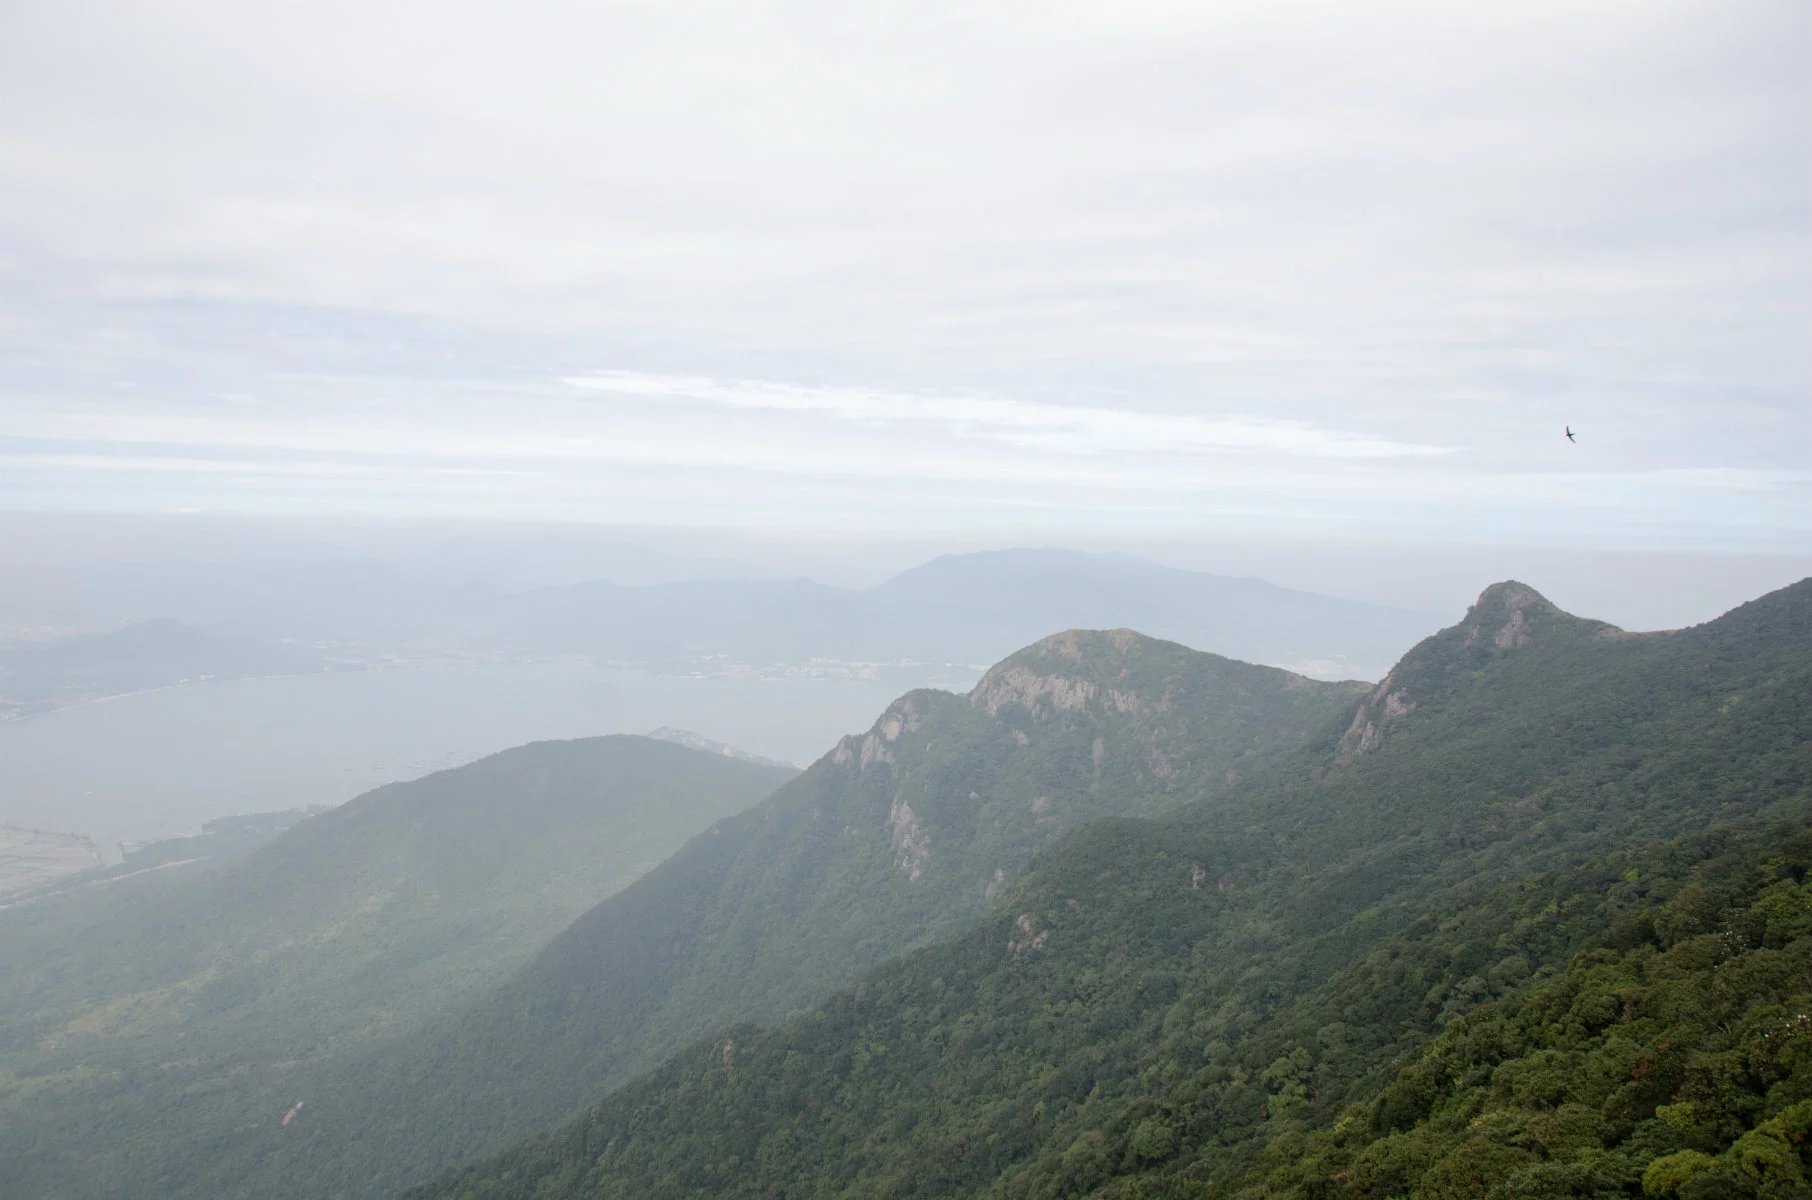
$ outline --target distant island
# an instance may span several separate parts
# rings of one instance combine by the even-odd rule
[[[184,683],[320,671],[333,665],[320,652],[306,647],[207,632],[177,620],[163,618],[134,622],[109,633],[76,635],[0,648],[0,720],[15,720],[78,704]]]

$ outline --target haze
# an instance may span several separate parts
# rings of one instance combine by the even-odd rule
[[[733,588],[650,655],[580,633],[528,647],[471,598],[590,583],[807,579],[864,589],[941,555],[1029,546],[1105,552],[1407,611],[1430,630],[1495,577],[1534,578],[1568,608],[1642,629],[1687,626],[1806,573],[1812,545],[1808,321],[1806,9],[1796,4],[1539,5],[1454,13],[1445,6],[1093,5],[904,10],[742,6],[59,4],[25,2],[0,18],[0,510],[0,624],[13,644],[106,633],[133,619],[170,618],[209,634],[309,644],[316,666],[426,665],[479,658],[507,671],[556,653],[682,674],[716,653],[759,674],[891,653],[928,656],[915,679],[962,684],[1048,621],[1137,623],[1187,639],[1211,628],[1106,603],[1028,612],[990,638],[803,640],[776,632]],[[250,808],[259,789],[206,762],[228,705],[187,752],[157,714],[98,754],[58,748],[14,769],[13,819],[110,791],[91,772],[213,798],[187,814]],[[1413,637],[1336,633],[1213,645],[1321,676],[1380,675]],[[569,699],[550,699],[543,722],[422,745],[398,723],[348,781],[576,728]],[[61,684],[14,664],[12,712],[215,672],[165,646],[162,672]],[[306,757],[338,703],[269,722],[246,751]],[[830,730],[821,718],[750,748],[805,759]],[[863,685],[823,715],[859,726],[879,696]],[[133,744],[173,750],[197,775],[119,756]],[[329,804],[345,797],[320,784],[280,794]],[[476,697],[515,693],[515,678],[472,682]]]
[[[1804,0],[1523,2],[581,3],[576,0],[0,0],[0,1196],[52,1200],[541,1200],[1471,1198],[1772,1199],[1812,1195],[1812,12]]]

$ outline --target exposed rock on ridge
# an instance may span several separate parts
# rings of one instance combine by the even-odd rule
[[[1134,693],[1113,688],[1104,688],[1096,682],[1038,673],[1026,666],[1011,666],[990,672],[971,694],[971,704],[984,708],[991,717],[1006,705],[1017,704],[1024,707],[1036,717],[1056,710],[1083,711],[1100,697],[1116,711],[1123,713],[1135,712],[1141,705]]]
[[[1106,631],[1069,630],[1043,639],[992,668],[970,693],[969,703],[995,717],[1003,708],[1019,706],[1037,720],[1062,712],[1112,711],[1130,716],[1168,707],[1170,696],[1143,694],[1134,670],[1141,658],[1186,650],[1181,646],[1146,637],[1126,628]]]
[[[921,692],[910,693],[896,701],[883,714],[867,734],[862,736],[848,735],[840,740],[829,756],[833,765],[846,766],[855,763],[860,771],[877,764],[893,765],[897,762],[892,746],[903,734],[918,732],[924,724],[933,698],[953,699],[947,693]]]

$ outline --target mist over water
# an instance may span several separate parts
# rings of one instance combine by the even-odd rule
[[[566,664],[488,665],[429,666],[264,678],[180,686],[107,700],[0,727],[0,823],[93,834],[102,844],[180,834],[213,817],[315,804],[338,804],[382,783],[412,778],[529,741],[648,731],[661,725],[685,728],[760,755],[809,763],[843,734],[865,728],[899,689],[894,683],[844,679],[743,679],[674,677]]]

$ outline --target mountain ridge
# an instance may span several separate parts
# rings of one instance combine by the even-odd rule
[[[1449,998],[1511,992],[1535,969],[1506,959],[1495,986],[1465,977],[1490,936],[1457,961],[1429,954],[1423,978],[1391,982],[1388,956],[1371,967],[1379,1020],[1345,1025],[1339,1054],[1314,1031],[1344,1020],[1352,1002],[1320,991],[1331,975],[1441,935],[1443,913],[1485,913],[1532,871],[1563,871],[1715,824],[1736,829],[1785,818],[1803,823],[1812,805],[1812,580],[1675,635],[1627,640],[1543,612],[1514,588],[1486,589],[1484,609],[1424,641],[1417,703],[1369,753],[1332,770],[1348,713],[1270,771],[1164,816],[1108,819],[1069,831],[1043,850],[970,929],[881,966],[819,1008],[767,1030],[746,1026],[706,1039],[561,1131],[410,1194],[505,1199],[552,1196],[828,1194],[1183,1197],[1293,1125],[1276,1116],[1335,1103],[1349,1076],[1385,1063],[1402,1037],[1419,1046]],[[1500,648],[1476,629],[1531,631]],[[1299,1002],[1313,1015],[1274,1027]],[[1539,930],[1545,898],[1527,910]]]
[[[279,1155],[257,1186],[280,1188],[293,1176],[348,1195],[369,1195],[479,1146],[500,1144],[499,1133],[543,1126],[708,1029],[742,1020],[779,1018],[842,986],[860,969],[965,925],[1001,894],[1036,849],[1081,823],[1122,812],[1162,812],[1198,787],[1215,788],[1339,722],[1365,685],[1321,682],[1131,634],[1074,634],[1075,646],[1124,642],[1115,688],[1138,704],[1050,704],[1094,684],[1085,658],[1055,658],[1032,674],[1036,695],[1000,696],[991,713],[983,694],[920,689],[897,698],[862,732],[845,736],[796,780],[763,803],[698,835],[671,859],[569,926],[494,995],[444,1027],[398,1045],[347,1076],[316,1080],[309,1113],[262,1153]]]

